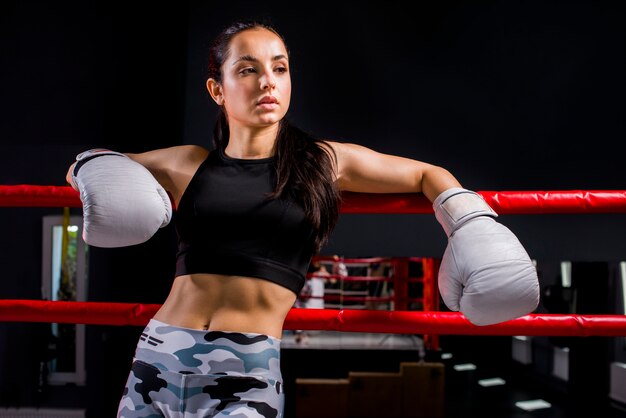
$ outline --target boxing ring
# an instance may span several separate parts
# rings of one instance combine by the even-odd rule
[[[443,334],[464,335],[587,336],[626,336],[626,315],[531,314],[499,324],[484,326],[473,326],[461,313],[438,311],[437,264],[424,267],[423,284],[423,311],[405,310],[410,300],[406,292],[397,292],[394,296],[394,311],[360,309],[318,309],[292,308],[285,321],[284,329],[407,334],[422,334],[435,337]],[[0,300],[0,322],[37,322],[112,325],[131,325],[144,326],[159,308],[158,304],[29,300]],[[478,192],[498,214],[571,214],[626,213],[626,190],[569,190],[565,191],[484,191]],[[422,194],[375,194],[345,193],[341,213],[380,214],[427,214],[433,212],[431,204]],[[0,207],[82,207],[78,193],[69,186],[16,185],[12,186],[0,186]],[[408,272],[403,269],[407,261],[425,261],[417,258],[397,258],[394,279],[382,278],[378,280],[393,280],[398,287],[409,279]]]

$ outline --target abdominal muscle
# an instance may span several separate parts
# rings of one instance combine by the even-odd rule
[[[153,318],[171,325],[188,328],[265,334],[277,338],[281,338],[284,319],[296,300],[296,295],[291,291],[268,280],[246,277],[209,274],[190,274],[176,277],[166,300]]]

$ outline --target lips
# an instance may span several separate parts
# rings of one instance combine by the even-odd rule
[[[257,102],[258,105],[267,104],[277,104],[278,102],[278,101],[275,97],[271,96],[265,96]]]

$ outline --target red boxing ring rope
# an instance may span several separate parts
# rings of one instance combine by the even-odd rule
[[[462,314],[453,312],[421,311],[402,311],[307,309],[292,308],[283,326],[287,329],[413,334],[576,336],[626,336],[626,315],[584,315],[532,314],[499,324],[480,327],[469,323]],[[156,304],[23,300],[0,300],[0,321],[73,323],[111,325],[145,325],[161,306]],[[626,213],[626,190],[599,190],[591,191],[573,190],[569,191],[553,191],[479,192],[498,214],[598,213]],[[432,213],[432,205],[422,194],[367,194],[347,192],[343,194],[342,213],[365,213],[388,214],[392,213],[421,214]],[[78,193],[69,186],[43,186],[17,185],[13,186],[0,186],[0,206],[82,207]]]
[[[626,315],[586,315],[532,314],[513,320],[491,326],[477,326],[472,324],[460,313],[446,312],[386,311],[313,309],[292,308],[285,321],[285,329],[312,330],[326,330],[346,332],[361,332],[409,334],[499,335],[554,336],[626,336]],[[113,325],[128,325],[145,326],[161,305],[157,304],[16,300],[1,300],[0,305],[0,321],[9,322],[44,322]]]
[[[593,213],[626,213],[626,190],[598,190],[592,191],[571,190],[567,191],[477,191],[498,214],[508,214]],[[384,214],[396,213],[407,214],[422,214],[433,213],[432,205],[424,195],[418,193],[398,194],[371,194],[343,192],[344,202],[342,206],[342,213],[361,213]]]
[[[626,190],[570,190],[566,191],[482,191],[478,192],[496,212],[500,214],[601,213],[626,213]],[[373,194],[344,192],[341,213],[400,214],[425,214],[433,212],[431,204],[422,193],[391,194]],[[82,207],[78,193],[69,186],[46,186],[17,185],[13,186],[0,186],[0,206],[75,207]]]

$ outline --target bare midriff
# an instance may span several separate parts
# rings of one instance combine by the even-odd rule
[[[296,300],[296,295],[290,290],[268,280],[246,277],[209,274],[190,274],[176,277],[166,300],[155,315],[153,319],[172,325],[186,328],[255,333],[268,335],[277,338],[281,338],[284,319]]]

